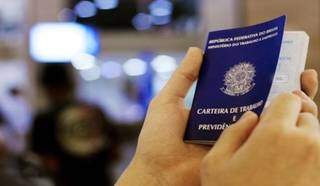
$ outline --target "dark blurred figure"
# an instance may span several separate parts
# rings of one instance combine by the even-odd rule
[[[13,170],[12,167],[8,166],[8,158],[10,158],[8,153],[7,150],[4,137],[1,128],[0,131],[0,184],[4,186],[32,186],[32,183],[28,182],[28,181],[23,179],[16,171],[17,170]],[[6,122],[5,118],[1,112],[0,113],[0,127],[3,127],[3,125],[6,125],[7,120]]]
[[[4,142],[4,137],[0,129],[0,159],[1,161],[4,156],[6,150]],[[1,128],[4,124],[5,126],[5,120],[3,115],[0,111],[0,126]]]
[[[94,106],[77,101],[74,96],[75,86],[72,76],[69,72],[67,65],[53,64],[49,64],[44,67],[40,76],[39,81],[50,101],[49,107],[47,110],[36,115],[32,129],[31,146],[33,151],[39,155],[45,167],[52,175],[57,186],[102,186],[111,185],[111,164],[117,157],[117,145],[115,132],[112,127],[112,124],[105,119],[104,115],[99,108]]]

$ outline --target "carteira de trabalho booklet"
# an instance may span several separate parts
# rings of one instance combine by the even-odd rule
[[[284,31],[286,16],[282,16],[273,20],[260,24],[248,27],[225,30],[210,32],[208,38],[205,49],[203,63],[201,67],[187,127],[185,132],[184,141],[187,142],[203,144],[213,144],[219,137],[223,130],[235,122],[247,111],[252,111],[260,115],[264,108],[272,88],[273,94],[299,87],[297,87],[297,82],[304,67],[304,62],[298,63],[305,60],[308,43],[308,36],[303,32],[294,32],[288,33],[284,36]],[[303,47],[298,54],[292,55],[298,47]],[[282,50],[283,57],[278,58]],[[282,43],[284,38],[286,39],[287,43]],[[287,87],[284,91],[280,87]],[[286,48],[281,48],[282,44]]]

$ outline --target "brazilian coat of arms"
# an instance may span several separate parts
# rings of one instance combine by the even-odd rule
[[[230,96],[240,96],[250,92],[255,85],[254,80],[255,75],[256,77],[256,70],[254,66],[251,63],[247,62],[242,62],[238,64],[237,64],[232,67],[225,73],[224,78],[224,85],[221,89],[221,91]]]

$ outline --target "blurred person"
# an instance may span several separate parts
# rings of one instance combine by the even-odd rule
[[[316,186],[320,184],[320,131],[319,122],[316,117],[318,113],[317,105],[312,100],[316,94],[318,87],[317,72],[313,70],[306,70],[301,77],[302,91],[296,91],[292,93],[285,93],[278,96],[261,116],[259,120],[257,115],[252,112],[245,113],[239,121],[224,131],[222,135],[214,147],[183,143],[183,137],[187,122],[189,110],[185,108],[184,99],[189,89],[198,76],[202,60],[202,51],[197,48],[190,48],[181,65],[158,95],[150,103],[147,116],[140,134],[136,152],[130,164],[119,179],[116,185],[122,186],[165,185],[183,186],[206,185],[233,186]]]
[[[57,186],[90,186],[88,185],[102,186],[111,185],[111,165],[117,156],[116,135],[112,127],[111,122],[107,121],[103,113],[98,107],[78,101],[75,97],[75,84],[66,64],[47,64],[41,72],[39,80],[49,100],[49,107],[44,111],[38,113],[35,117],[31,133],[31,148],[33,152],[39,155],[45,167],[53,177],[54,181]]]
[[[11,122],[18,134],[24,135],[29,131],[32,113],[31,108],[29,104],[26,100],[22,90],[17,86],[14,86],[8,89],[7,98],[8,104],[6,104],[7,106],[8,114]]]

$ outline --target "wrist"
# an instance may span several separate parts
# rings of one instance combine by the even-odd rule
[[[117,181],[116,186],[142,186],[146,185],[151,186],[155,185],[156,186],[166,185],[165,183],[165,179],[162,179],[161,172],[156,173],[156,170],[152,170],[152,168],[144,163],[134,158],[124,172]]]

